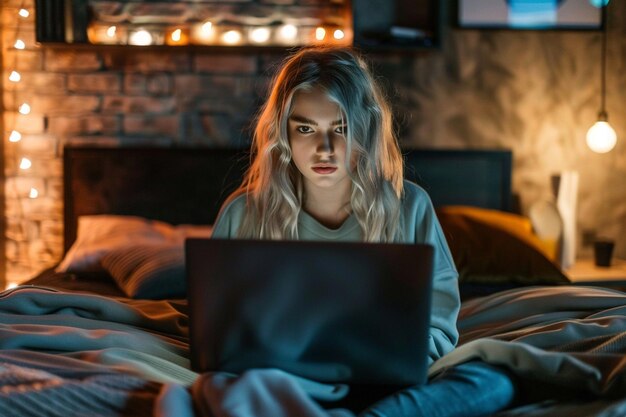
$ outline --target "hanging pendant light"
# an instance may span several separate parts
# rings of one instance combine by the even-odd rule
[[[588,131],[586,137],[586,141],[589,148],[593,151],[599,153],[605,153],[611,151],[614,147],[617,141],[617,136],[615,131],[608,122],[608,115],[605,107],[606,85],[606,60],[607,38],[607,28],[608,24],[606,3],[602,6],[602,16],[604,21],[604,25],[602,35],[601,60],[601,107],[598,116],[598,120]]]

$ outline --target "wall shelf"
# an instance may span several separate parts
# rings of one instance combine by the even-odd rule
[[[198,4],[216,5],[238,11],[250,8],[252,15],[262,9],[264,16],[273,15],[271,11],[275,8],[280,16],[305,21],[339,22],[346,27],[348,41],[331,41],[338,44],[352,44],[361,49],[382,52],[408,52],[439,47],[447,1],[436,0],[319,0],[313,7],[311,2],[302,3],[297,1],[292,5],[272,5],[255,0],[241,5],[213,1],[176,3],[198,8]],[[95,19],[94,12],[89,0],[36,0],[36,40],[43,45],[60,48],[65,45],[74,47],[135,48],[147,48],[165,51],[173,51],[177,49],[210,50],[221,53],[237,48],[238,53],[263,53],[284,52],[308,43],[302,40],[293,45],[274,43],[266,45],[243,44],[234,46],[193,42],[183,45],[167,45],[161,44],[144,46],[128,45],[128,39],[110,45],[90,42],[89,25]],[[126,12],[130,6],[155,4],[155,2],[143,2],[135,0],[117,2]],[[328,10],[328,16],[318,15],[309,17],[303,16],[303,10],[320,11]],[[129,29],[138,25],[125,13],[125,20],[120,19],[120,25],[128,25]],[[192,22],[197,25],[200,20],[194,15]],[[190,24],[185,16],[180,24]],[[166,21],[173,22],[171,16],[165,16]],[[240,16],[233,12],[232,16]]]

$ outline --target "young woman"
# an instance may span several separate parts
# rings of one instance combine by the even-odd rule
[[[403,179],[403,161],[393,129],[390,108],[363,59],[352,50],[341,48],[304,48],[288,58],[274,79],[269,97],[258,118],[252,146],[252,163],[241,186],[224,204],[213,230],[213,236],[219,238],[298,239],[341,241],[428,243],[435,247],[433,296],[429,347],[429,364],[453,349],[458,339],[456,320],[460,305],[456,269],[428,195],[419,186]],[[389,400],[383,405],[384,415],[395,416],[408,407],[405,393],[401,402]],[[433,407],[442,408],[436,402],[428,401]],[[376,406],[367,412],[377,413]],[[443,404],[451,400],[442,397]]]

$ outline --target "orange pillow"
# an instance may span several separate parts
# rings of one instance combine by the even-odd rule
[[[534,234],[532,224],[530,219],[520,215],[497,210],[466,206],[444,206],[439,209],[440,212],[452,215],[464,216],[500,229],[509,233],[525,242],[543,253],[552,261],[556,263],[556,252],[554,247]]]
[[[544,247],[538,238],[533,234],[530,220],[520,215],[482,208],[459,206],[445,206],[437,209],[437,214],[459,273],[459,281],[464,282],[498,284],[553,284],[570,282],[558,266],[546,255]]]

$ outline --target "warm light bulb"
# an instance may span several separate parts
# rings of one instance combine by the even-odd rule
[[[325,39],[326,33],[325,29],[322,27],[317,27],[315,31],[315,36],[318,41],[321,41]]]
[[[143,28],[132,33],[129,38],[129,42],[131,45],[144,46],[151,45],[153,40],[152,34]]]
[[[201,23],[191,25],[189,34],[190,42],[193,44],[210,44],[215,43],[216,37],[216,31],[211,21],[207,20]]]
[[[213,25],[211,21],[205,21],[199,28],[194,30],[193,33],[198,40],[202,43],[206,43],[212,41],[215,36],[215,31]]]
[[[107,37],[112,38],[114,38],[116,34],[117,29],[116,26],[111,26],[106,29],[106,33]]]
[[[270,32],[269,28],[261,27],[260,28],[256,28],[251,31],[250,34],[250,39],[255,43],[264,43],[268,41],[270,37]]]
[[[222,35],[222,39],[224,43],[231,45],[233,45],[238,44],[241,40],[242,36],[240,32],[236,30],[229,30]]]
[[[14,44],[14,48],[22,50],[25,49],[25,44],[23,40],[17,39]]]
[[[16,71],[12,71],[9,77],[9,80],[13,82],[19,82],[21,79],[21,75]]]
[[[181,39],[182,31],[180,28],[176,28],[171,34],[171,39],[176,42],[179,42]]]
[[[599,120],[587,131],[586,140],[587,144],[592,151],[599,153],[606,153],[613,149],[617,140],[617,134],[607,121]]]
[[[31,112],[31,108],[29,104],[28,103],[24,103],[19,106],[18,110],[20,114],[25,115],[29,114]]]
[[[286,24],[281,27],[279,31],[279,34],[282,39],[286,41],[291,41],[295,39],[297,35],[298,31],[297,27],[291,24]]]
[[[23,170],[27,170],[28,169],[32,166],[32,162],[27,158],[23,157],[20,162],[19,168]]]
[[[345,37],[345,33],[340,29],[336,29],[333,34],[333,36],[336,40],[340,40],[344,38]]]
[[[14,282],[8,282],[6,285],[5,290],[8,290],[13,289],[18,287],[18,283]]]
[[[22,138],[22,137],[21,133],[15,130],[13,130],[10,135],[9,137],[9,141],[12,142],[19,142]]]
[[[20,9],[18,13],[21,17],[25,18],[29,17],[30,14],[28,10],[23,8],[21,9]]]
[[[208,36],[212,35],[213,30],[212,26],[212,22],[208,21],[201,25],[201,31],[203,35],[208,37]]]
[[[29,194],[29,198],[34,199],[38,197],[39,193],[37,189],[33,187],[31,187]]]

